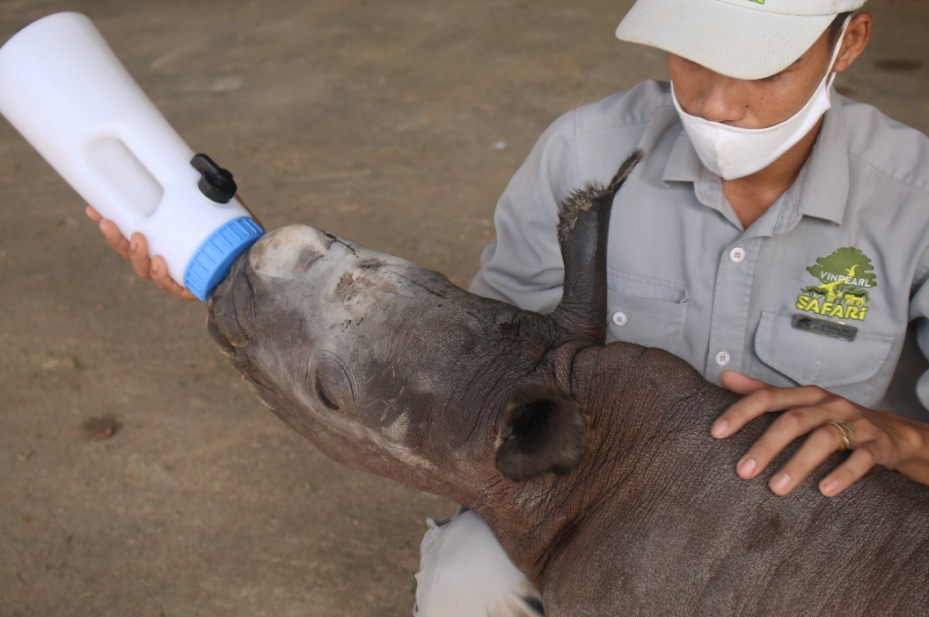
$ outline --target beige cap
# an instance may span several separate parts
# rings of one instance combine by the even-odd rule
[[[738,79],[760,79],[780,72],[807,51],[838,14],[860,8],[867,0],[637,0],[615,31],[619,39],[660,48],[693,61],[714,71]]]

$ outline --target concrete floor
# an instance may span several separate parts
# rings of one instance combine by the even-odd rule
[[[242,615],[247,617],[409,615],[424,517],[450,513],[454,504],[334,465],[287,429],[252,397],[205,334],[202,304],[177,302],[142,281],[102,243],[95,227],[82,215],[82,202],[5,122],[0,122],[0,579],[0,617]],[[561,0],[384,1],[370,0],[61,0],[3,0],[0,4],[0,41],[37,17],[65,8],[89,13],[134,76],[194,150],[204,150],[237,174],[241,193],[269,228],[293,222],[308,222],[367,245],[433,267],[465,286],[478,265],[479,251],[493,238],[492,213],[496,198],[545,126],[564,110],[665,72],[662,54],[615,41],[611,32],[631,0],[568,3]],[[842,90],[925,132],[929,131],[929,4],[915,0],[876,0],[868,5],[877,23],[871,47],[852,72],[838,81]]]

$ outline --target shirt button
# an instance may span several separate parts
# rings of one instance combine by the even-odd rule
[[[729,255],[730,260],[734,263],[741,263],[745,259],[746,255],[746,251],[741,247],[736,247],[730,250]]]
[[[730,354],[726,351],[720,351],[715,358],[717,365],[721,367],[729,364],[731,360]]]
[[[618,311],[612,314],[612,322],[617,326],[625,326],[628,322],[628,317],[624,312]]]

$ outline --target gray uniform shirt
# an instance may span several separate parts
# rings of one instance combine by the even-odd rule
[[[556,235],[558,202],[589,180],[606,182],[634,148],[644,149],[646,157],[617,196],[612,215],[608,254],[608,338],[662,348],[679,356],[716,384],[723,370],[734,369],[777,386],[815,384],[858,403],[929,420],[929,322],[929,138],[888,118],[874,108],[831,93],[833,106],[826,114],[815,147],[792,187],[746,230],[723,195],[721,180],[701,164],[674,109],[667,83],[650,81],[563,115],[543,134],[502,195],[495,214],[497,241],[486,249],[471,291],[544,313],[555,308],[562,294],[563,266]]]

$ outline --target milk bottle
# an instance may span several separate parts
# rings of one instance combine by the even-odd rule
[[[210,291],[223,279],[233,261],[264,233],[236,197],[236,186],[231,174],[202,154],[194,155],[124,68],[88,17],[72,11],[45,16],[17,33],[0,50],[0,112],[86,201],[107,218],[113,220],[125,237],[139,231],[147,237],[150,254],[164,256],[171,277],[206,302]]]

